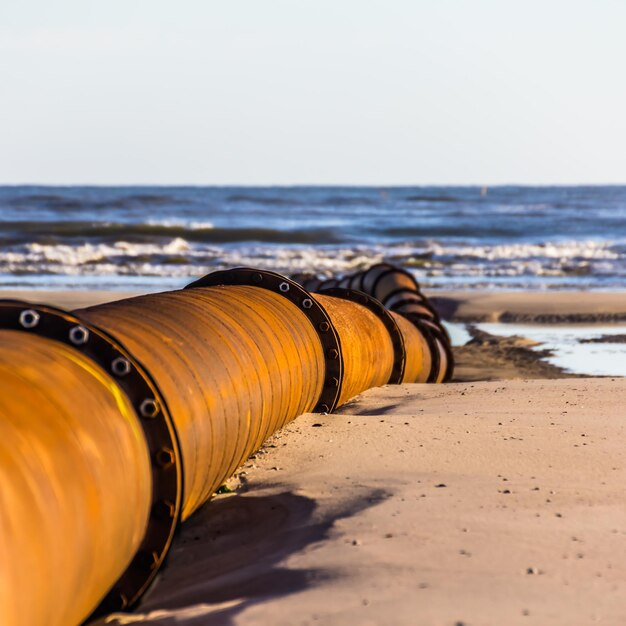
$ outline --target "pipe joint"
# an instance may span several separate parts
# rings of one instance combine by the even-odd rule
[[[377,316],[381,321],[389,334],[392,343],[394,354],[394,360],[392,369],[388,384],[399,384],[403,381],[406,359],[406,351],[403,337],[397,323],[389,312],[376,298],[357,290],[337,287],[320,290],[320,294],[334,297],[351,301],[365,307]]]
[[[26,332],[62,343],[83,354],[106,372],[111,372],[113,363],[125,363],[124,375],[114,376],[115,383],[128,398],[135,411],[152,459],[151,467],[152,487],[152,510],[143,539],[134,558],[92,614],[89,619],[104,615],[116,608],[126,608],[134,604],[152,582],[171,544],[182,506],[182,464],[175,430],[165,403],[156,385],[148,373],[121,344],[103,331],[71,314],[51,306],[26,304],[20,301],[2,300],[0,304],[0,329]],[[158,505],[161,501],[171,504],[168,515],[164,517],[158,514]],[[146,554],[151,555],[150,565],[146,566]]]
[[[314,299],[309,292],[296,282],[280,274],[269,271],[242,267],[229,270],[213,272],[187,285],[185,289],[204,287],[239,285],[256,287],[269,290],[284,297],[294,304],[312,324],[320,340],[325,356],[325,376],[321,394],[313,412],[326,413],[333,411],[339,401],[344,367],[340,339],[331,319],[321,304]]]

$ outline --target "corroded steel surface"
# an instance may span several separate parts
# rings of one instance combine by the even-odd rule
[[[211,496],[227,477],[274,432],[296,416],[313,409],[320,394],[324,377],[324,355],[315,329],[293,304],[280,295],[256,287],[231,286],[199,288],[144,296],[102,305],[76,312],[80,317],[104,329],[121,341],[152,374],[165,398],[177,431],[182,453],[184,473],[183,520]]]
[[[14,331],[2,330],[0,336],[0,621],[8,626],[65,626],[77,624],[89,614],[125,569],[138,549],[145,531],[150,508],[152,485],[148,448],[133,407],[110,375],[78,351],[52,340]]]
[[[454,362],[450,339],[435,310],[421,290],[414,276],[405,270],[387,263],[380,263],[363,271],[341,277],[335,277],[322,281],[313,276],[304,274],[298,276],[305,288],[322,292],[332,286],[339,285],[360,291],[375,298],[391,311],[400,315],[413,324],[421,336],[421,341],[414,337],[412,340],[416,348],[406,348],[407,359],[412,361],[404,380],[408,383],[412,377],[417,382],[441,383],[450,380],[453,374]],[[423,362],[421,370],[417,362],[418,346],[426,344],[426,350],[420,358]],[[412,335],[404,325],[406,338]]]
[[[404,338],[405,346],[407,346],[403,383],[423,383],[427,382],[431,372],[432,364],[432,359],[427,341],[422,333],[421,334],[415,325],[398,313],[391,311],[391,315],[395,320]]]
[[[339,335],[344,361],[344,373],[339,404],[372,387],[386,384],[390,377],[394,361],[394,351],[389,334],[381,320],[364,306],[349,301],[320,294],[315,294],[315,298],[327,311]]]
[[[108,607],[125,608],[137,599],[161,565],[177,521],[188,518],[270,435],[303,412],[329,410],[369,388],[391,382],[439,382],[450,376],[451,364],[445,332],[409,274],[380,265],[369,274],[322,282],[370,290],[394,304],[387,313],[381,303],[352,292],[350,299],[310,293],[280,275],[245,268],[194,283],[190,289],[143,296],[87,308],[70,314],[44,307],[21,311],[19,303],[3,301],[0,311],[0,483],[0,613],[7,626],[76,624],[88,617],[106,595],[99,614]],[[128,380],[141,372],[136,386]]]

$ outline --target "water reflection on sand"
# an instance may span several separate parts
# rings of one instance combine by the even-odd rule
[[[493,335],[506,337],[516,335],[538,342],[537,350],[549,349],[553,355],[546,358],[547,362],[573,373],[606,376],[626,376],[626,343],[599,342],[595,343],[580,343],[584,340],[626,334],[626,324],[608,325],[589,325],[585,324],[559,325],[525,324],[481,323],[475,326],[480,330]]]

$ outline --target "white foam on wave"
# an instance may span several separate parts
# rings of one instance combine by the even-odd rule
[[[14,250],[0,251],[0,272],[25,274],[110,275],[135,275],[158,276],[193,275],[227,267],[247,265],[286,273],[311,272],[328,275],[339,272],[354,271],[383,260],[384,248],[374,250],[365,247],[347,248],[325,248],[319,247],[291,248],[267,246],[222,246],[191,243],[182,238],[175,238],[165,245],[119,241],[113,244],[28,244]]]
[[[224,250],[219,259],[227,265],[247,265],[289,273],[305,272],[327,275],[358,270],[383,260],[386,251],[382,248],[357,247],[353,248],[346,247],[330,248],[314,247],[292,248],[278,248],[263,246]]]
[[[177,219],[171,219],[167,219],[153,220],[149,220],[145,223],[150,226],[157,226],[177,228],[183,228],[191,230],[205,230],[214,229],[215,227],[213,223],[208,221],[188,221]]]
[[[6,253],[0,256],[0,260],[7,257],[15,261],[22,260],[30,262],[45,262],[58,263],[66,265],[80,265],[113,259],[117,257],[132,257],[161,254],[159,255],[187,254],[191,252],[190,244],[184,239],[176,238],[164,245],[150,244],[143,244],[121,241],[110,244],[92,244],[88,243],[76,245],[62,244],[51,245],[34,243],[26,245],[24,252]]]
[[[550,242],[535,244],[520,243],[473,246],[444,246],[437,243],[432,243],[427,247],[428,252],[436,256],[448,256],[467,257],[495,261],[502,259],[526,259],[535,258],[558,259],[600,259],[615,260],[620,258],[619,253],[612,249],[614,242],[602,242],[591,240]]]
[[[33,243],[0,251],[0,273],[7,275],[51,275],[119,277],[143,276],[181,279],[235,266],[253,266],[288,274],[304,272],[326,276],[351,273],[385,260],[406,265],[425,285],[444,280],[468,284],[476,282],[515,286],[529,281],[543,279],[555,284],[569,280],[589,281],[598,276],[607,276],[617,280],[626,275],[626,266],[610,244],[591,241],[581,241],[541,244],[512,244],[492,246],[443,246],[437,243],[418,248],[405,244],[394,245],[328,246],[275,246],[258,244],[220,245],[192,242],[178,236],[165,244],[119,241],[114,243],[52,244]]]

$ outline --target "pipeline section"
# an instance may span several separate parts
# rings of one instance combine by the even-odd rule
[[[453,377],[454,361],[450,338],[436,311],[422,291],[414,276],[402,268],[386,263],[380,263],[362,271],[347,275],[334,277],[324,280],[312,275],[300,274],[291,277],[306,289],[312,292],[322,293],[331,291],[338,297],[340,290],[355,290],[373,297],[382,303],[391,313],[402,328],[406,329],[405,320],[416,328],[424,343],[424,358],[429,360],[429,373],[424,377],[425,368],[419,368],[419,373],[407,378],[404,382],[448,382]]]
[[[384,308],[376,299],[362,292],[312,294],[292,280],[271,272],[241,268],[207,275],[184,290],[153,294],[68,312],[42,305],[0,300],[0,550],[0,618],[8,626],[67,626],[133,606],[152,582],[167,553],[177,524],[195,512],[217,489],[273,433],[300,414],[313,411],[328,412],[370,387],[407,381],[424,381],[432,374],[433,348],[410,318]]]

